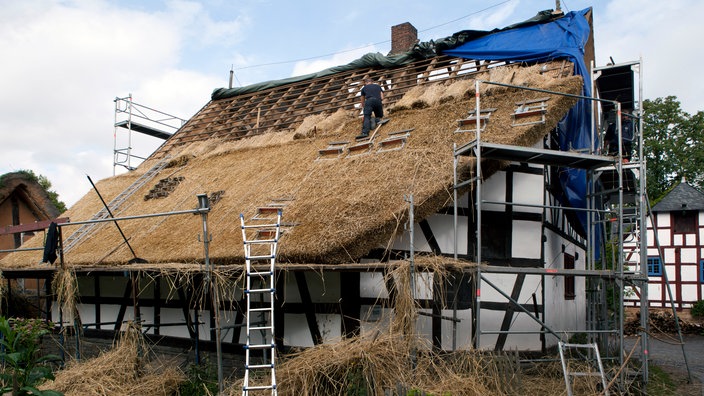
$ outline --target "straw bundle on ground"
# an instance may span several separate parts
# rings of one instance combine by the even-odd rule
[[[56,380],[43,384],[42,389],[50,389],[60,391],[67,396],[102,395],[110,396],[121,395],[127,396],[142,395],[171,395],[175,393],[180,383],[185,380],[185,376],[175,364],[167,365],[154,360],[150,361],[143,357],[150,354],[139,331],[130,326],[111,349],[102,353],[98,357],[84,361],[71,363],[64,369],[56,373]]]

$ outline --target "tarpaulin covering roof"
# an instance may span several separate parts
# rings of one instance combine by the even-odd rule
[[[517,28],[502,30],[465,43],[453,49],[444,50],[444,54],[463,58],[489,60],[498,60],[522,62],[541,62],[561,58],[567,58],[575,64],[575,73],[581,75],[585,82],[582,94],[590,97],[590,76],[584,60],[584,49],[589,38],[590,28],[586,15],[590,9],[567,13],[561,18],[542,23],[522,25]],[[591,131],[590,127],[591,109],[589,101],[583,98],[575,106],[558,125],[560,149],[565,151],[591,148]],[[560,173],[560,181],[563,195],[557,197],[566,205],[579,208],[586,208],[586,170],[570,169]],[[578,217],[582,227],[576,227],[585,236],[586,213],[580,212]]]

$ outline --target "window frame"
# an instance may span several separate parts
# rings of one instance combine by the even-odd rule
[[[575,281],[575,275],[565,275],[564,278],[564,300],[573,300],[576,298]],[[563,253],[563,268],[566,270],[571,270],[575,269],[576,260],[574,256],[567,253]]]
[[[663,270],[663,266],[661,258],[658,256],[648,256],[647,259],[647,270],[648,276],[662,276]],[[655,265],[657,265],[657,271],[655,271]],[[653,260],[653,262],[650,261]]]

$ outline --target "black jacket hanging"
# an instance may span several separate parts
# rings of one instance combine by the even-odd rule
[[[43,258],[42,262],[47,262],[53,264],[57,257],[57,249],[59,240],[59,235],[57,223],[51,222],[47,232],[46,240],[44,250]]]

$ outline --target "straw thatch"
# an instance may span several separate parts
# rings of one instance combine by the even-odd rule
[[[412,90],[389,111],[391,119],[379,132],[376,142],[396,131],[412,129],[407,145],[401,150],[370,153],[331,159],[319,158],[319,151],[334,141],[348,141],[352,144],[361,127],[361,119],[342,110],[324,117],[317,115],[303,122],[296,131],[270,133],[235,141],[212,139],[181,146],[168,153],[169,166],[162,170],[158,177],[143,186],[115,211],[116,217],[192,209],[197,205],[196,193],[217,193],[218,199],[208,215],[211,260],[217,264],[230,264],[244,261],[238,214],[251,218],[257,209],[279,199],[284,199],[283,220],[289,225],[279,245],[279,262],[325,264],[354,263],[372,249],[386,246],[400,232],[407,215],[407,204],[403,197],[413,194],[416,204],[415,217],[422,219],[451,204],[453,176],[452,144],[465,144],[474,138],[473,133],[455,133],[456,120],[465,118],[474,105],[473,83],[469,80],[455,80],[453,84],[441,81],[424,85],[423,92]],[[153,268],[178,263],[192,264],[203,261],[201,216],[179,215],[126,221],[119,223],[137,256],[148,261]],[[510,127],[515,101],[541,97],[547,94],[483,85],[482,107],[497,107],[481,139],[492,142],[531,146],[540,141],[575,102],[573,98],[551,95],[545,123],[521,127]],[[134,258],[113,223],[103,223],[96,226],[89,236],[64,256],[68,265],[84,267],[124,265]],[[490,71],[481,78],[569,93],[579,93],[583,85],[579,76],[558,79],[540,74],[539,67],[506,67]],[[159,160],[150,159],[133,172],[100,181],[96,187],[108,201],[126,189]],[[66,213],[73,221],[89,219],[103,207],[92,190]],[[167,197],[145,200],[144,196],[163,178],[184,178]],[[2,268],[33,268],[39,260],[30,253],[16,253],[0,261]],[[503,164],[488,163],[484,168],[486,177]],[[460,172],[465,174],[471,166],[469,160],[462,160]],[[73,232],[73,227],[65,227],[65,238]]]
[[[84,361],[68,363],[67,367],[56,373],[55,380],[45,383],[41,388],[59,391],[67,396],[100,395],[170,395],[175,394],[179,385],[187,378],[177,365],[162,363],[155,359],[151,361],[144,357],[149,355],[147,345],[138,329],[133,326],[128,326],[112,349],[101,353],[98,357]]]

